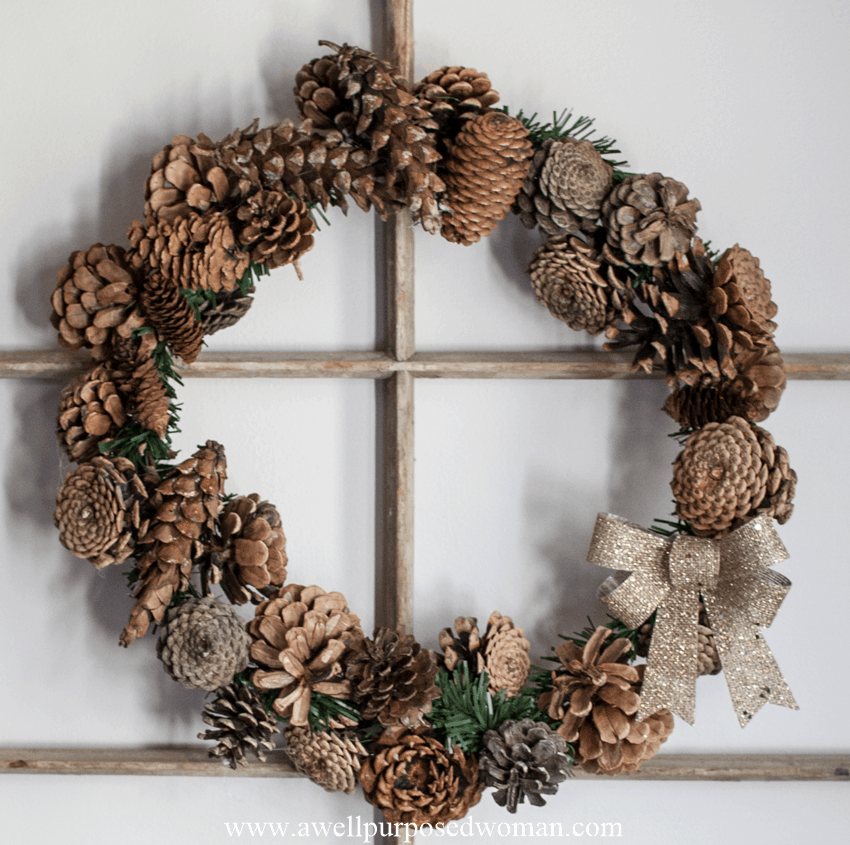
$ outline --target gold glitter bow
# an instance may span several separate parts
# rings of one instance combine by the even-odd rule
[[[619,570],[602,584],[598,594],[615,616],[634,629],[658,609],[640,697],[639,721],[666,707],[692,725],[694,720],[700,594],[704,602],[735,711],[743,728],[766,702],[799,709],[759,628],[770,625],[792,583],[768,567],[789,557],[768,516],[759,516],[720,540],[678,535],[672,541],[612,514],[598,514],[587,560],[595,564]]]

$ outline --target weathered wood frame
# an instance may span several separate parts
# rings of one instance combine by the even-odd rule
[[[615,379],[650,378],[629,371],[628,356],[598,352],[546,352],[540,353],[468,352],[416,353],[414,329],[414,258],[412,225],[409,213],[400,213],[391,219],[384,230],[387,302],[387,339],[385,351],[294,354],[266,353],[204,353],[196,363],[181,372],[184,377],[213,378],[362,378],[383,380],[385,393],[384,410],[383,501],[378,501],[384,518],[377,571],[376,622],[410,632],[413,626],[413,463],[414,385],[416,378]],[[207,757],[205,748],[195,746],[152,749],[51,749],[17,748],[0,750],[0,773],[175,775],[242,777],[300,777],[282,753],[273,753],[268,761],[235,773]],[[850,754],[824,755],[714,754],[661,755],[645,764],[638,773],[621,776],[634,780],[850,780]],[[0,352],[0,378],[68,378],[87,368],[89,359],[84,353],[40,351]],[[407,77],[413,76],[412,0],[386,0],[386,50]],[[832,354],[785,354],[789,380],[850,380],[850,353]],[[577,777],[592,777],[577,771]]]

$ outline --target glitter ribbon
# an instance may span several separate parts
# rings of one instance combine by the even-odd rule
[[[658,610],[641,691],[639,721],[666,707],[692,725],[694,721],[700,595],[704,602],[735,712],[742,727],[768,702],[798,710],[796,702],[759,628],[770,625],[792,583],[768,567],[789,557],[768,516],[762,514],[721,539],[707,539],[678,534],[672,541],[612,514],[598,514],[587,559],[594,564],[619,570],[600,585],[599,596],[619,620],[636,629]]]

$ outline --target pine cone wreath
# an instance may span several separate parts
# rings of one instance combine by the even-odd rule
[[[506,214],[519,191],[525,177],[532,151],[527,129],[519,120],[501,112],[489,112],[469,118],[450,147],[446,162],[445,191],[442,201],[449,210],[443,213],[441,233],[450,242],[469,245],[490,234]]]
[[[202,598],[188,598],[167,613],[162,626],[157,646],[157,654],[168,674],[185,688],[212,691],[230,684],[236,674],[244,670],[248,665],[251,640],[245,629],[245,623],[231,607],[210,596]]]
[[[90,348],[95,361],[102,361],[109,357],[111,338],[116,334],[127,339],[137,329],[146,325],[142,313],[134,304],[138,299],[137,283],[124,251],[121,247],[96,244],[88,250],[75,251],[57,275],[57,285],[51,297],[52,308],[51,324],[59,331],[59,345],[69,349]]]
[[[210,300],[206,300],[199,308],[202,335],[208,336],[234,325],[244,316],[248,313],[253,303],[254,285],[247,288],[244,296],[240,290],[228,291],[220,291],[214,294],[215,300],[214,305]]]
[[[338,592],[327,593],[317,586],[288,585],[283,587],[269,600],[259,605],[247,629],[254,640],[251,649],[251,657],[261,668],[253,673],[253,683],[260,690],[278,692],[273,707],[278,716],[290,719],[290,724],[300,727],[307,726],[312,691],[338,698],[350,698],[352,684],[344,678],[344,658],[363,636],[359,618],[348,610],[346,598]]]
[[[528,269],[536,296],[552,315],[566,323],[571,329],[597,335],[620,320],[631,295],[628,285],[620,279],[614,265],[603,260],[592,246],[579,238],[567,234],[551,238],[536,250]]]
[[[70,459],[78,463],[89,461],[100,455],[99,444],[111,440],[128,421],[126,404],[120,393],[111,368],[107,365],[97,365],[80,375],[63,390],[60,399],[57,420],[57,436],[59,443]]]
[[[790,468],[786,451],[777,446],[769,433],[739,417],[732,417],[723,423],[711,423],[688,437],[685,447],[674,463],[674,477],[671,485],[676,501],[676,515],[690,522],[694,535],[706,537],[722,537],[760,513],[765,513],[783,523],[790,517],[797,474]]]
[[[54,523],[60,532],[60,542],[76,557],[88,559],[97,569],[123,562],[133,553],[139,532],[145,528],[140,517],[140,504],[148,497],[145,485],[136,473],[133,463],[125,458],[100,456],[82,464],[67,475],[57,495]]]
[[[377,720],[385,727],[403,726],[412,728],[422,723],[424,716],[431,711],[432,701],[440,695],[440,688],[434,683],[438,668],[433,651],[422,649],[411,635],[404,635],[387,628],[377,628],[374,639],[364,638],[356,642],[346,660],[346,678],[351,684],[351,698],[359,706],[364,720]]]
[[[494,694],[505,692],[507,698],[518,695],[524,687],[530,670],[530,661],[529,657],[530,643],[524,636],[523,629],[515,627],[510,617],[503,616],[497,611],[490,616],[484,638],[484,649],[485,669],[489,677],[488,690]]]
[[[175,284],[157,272],[148,277],[141,291],[141,300],[147,319],[154,327],[160,339],[188,364],[194,362],[200,352],[203,342],[202,328],[188,300]]]
[[[126,647],[146,633],[151,623],[160,623],[175,593],[187,589],[192,568],[195,562],[207,550],[208,542],[204,535],[213,535],[221,508],[226,476],[226,461],[223,447],[213,441],[208,441],[194,455],[181,463],[163,480],[155,484],[150,503],[154,511],[148,530],[139,540],[139,545],[150,545],[138,562],[138,587],[134,596],[136,601],[120,639],[121,645]]]
[[[515,203],[522,223],[529,229],[538,225],[547,235],[554,236],[595,228],[602,202],[612,188],[613,170],[611,165],[604,161],[593,143],[588,140],[569,137],[561,140],[547,139],[535,153]]]
[[[465,661],[468,665],[471,677],[477,675],[484,671],[484,651],[475,617],[457,617],[455,621],[454,632],[448,627],[441,630],[437,641],[444,654],[437,656],[438,665],[450,672],[457,668],[460,663]]]
[[[236,216],[241,225],[238,236],[239,242],[253,262],[264,265],[270,270],[296,261],[313,247],[313,234],[317,228],[304,201],[282,192],[262,190],[247,198],[237,211]]]
[[[203,720],[214,729],[197,734],[199,739],[218,741],[216,746],[209,751],[209,756],[225,760],[232,769],[248,765],[245,754],[251,752],[263,763],[266,759],[265,750],[275,749],[275,744],[272,740],[278,730],[276,717],[265,712],[260,694],[250,686],[233,683],[219,689],[215,700],[204,707]]]
[[[286,539],[282,527],[280,515],[274,505],[260,499],[258,494],[237,497],[224,506],[220,522],[220,530],[223,546],[219,555],[221,570],[221,585],[228,599],[235,604],[244,604],[249,601],[258,603],[266,598],[262,591],[282,587],[285,582],[287,559],[285,548]]]
[[[654,266],[672,260],[676,251],[686,253],[696,229],[696,216],[701,207],[697,199],[687,200],[688,190],[684,184],[656,173],[629,176],[609,193],[602,204],[601,213],[607,232],[609,245],[622,251],[630,263]]]
[[[582,649],[569,640],[554,649],[563,667],[552,672],[553,689],[539,696],[538,706],[554,720],[563,720],[556,733],[575,746],[577,764],[594,773],[616,774],[625,771],[636,771],[642,762],[653,756],[672,730],[674,718],[665,709],[640,722],[635,719],[640,703],[641,667],[632,667],[618,661],[631,647],[629,640],[622,638],[614,640],[602,651],[602,645],[612,634],[608,628],[599,626]]]
[[[510,813],[515,813],[518,805],[528,799],[533,806],[544,806],[546,802],[542,795],[555,795],[559,784],[567,778],[571,762],[570,750],[565,740],[544,723],[528,718],[519,721],[506,720],[495,730],[486,731],[483,738],[484,749],[478,758],[483,785],[496,789],[492,797],[499,806],[506,807]]]
[[[484,787],[480,781],[478,762],[474,756],[467,757],[457,745],[450,752],[434,737],[423,731],[409,731],[399,735],[391,731],[380,739],[378,752],[364,761],[359,775],[366,801],[381,810],[388,823],[434,825],[460,819],[480,800]]]
[[[368,757],[368,753],[358,739],[351,732],[327,731],[314,732],[308,727],[289,726],[283,730],[286,751],[298,771],[329,792],[344,792],[350,795],[355,791],[363,759]]]

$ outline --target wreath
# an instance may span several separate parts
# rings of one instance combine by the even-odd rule
[[[58,491],[55,519],[64,546],[99,569],[128,562],[134,603],[119,642],[126,647],[158,625],[157,653],[167,672],[184,686],[215,693],[203,712],[212,754],[235,768],[273,748],[279,730],[295,767],[328,790],[352,792],[357,782],[390,823],[437,824],[461,818],[489,786],[497,803],[514,813],[519,802],[542,805],[575,766],[603,775],[634,771],[670,736],[674,714],[693,723],[696,676],[723,671],[742,727],[765,702],[797,707],[759,629],[770,624],[791,584],[769,567],[788,556],[772,525],[790,518],[796,478],[786,453],[760,425],[776,407],[786,384],[782,356],[774,341],[776,306],[758,260],[738,244],[720,253],[696,236],[699,203],[682,183],[658,173],[627,173],[611,138],[597,136],[592,119],[564,112],[545,123],[501,107],[487,74],[465,67],[442,67],[414,85],[368,50],[322,42],[332,52],[303,66],[294,82],[301,121],[237,130],[219,142],[180,135],[155,155],[145,189],[144,218],[128,228],[129,248],[100,244],[73,253],[58,275],[51,320],[65,348],[91,350],[93,365],[63,390],[58,415],[58,440],[76,466]],[[553,646],[547,669],[532,667],[523,630],[496,611],[481,628],[474,617],[461,617],[438,635],[439,652],[424,648],[409,635],[384,627],[367,636],[342,593],[288,582],[284,531],[278,509],[259,495],[225,495],[226,463],[223,446],[211,440],[179,464],[170,443],[177,423],[175,355],[191,365],[208,335],[232,325],[249,311],[256,283],[272,269],[297,262],[313,245],[317,217],[333,205],[347,212],[349,201],[382,217],[405,208],[426,231],[465,246],[487,236],[510,211],[545,235],[528,268],[534,292],[551,313],[573,329],[606,336],[605,349],[634,348],[633,369],[663,368],[672,391],[664,405],[683,447],[673,469],[674,516],[647,530],[607,513],[598,516],[588,560],[613,571],[599,589],[612,617]],[[248,625],[231,605],[256,605]]]

